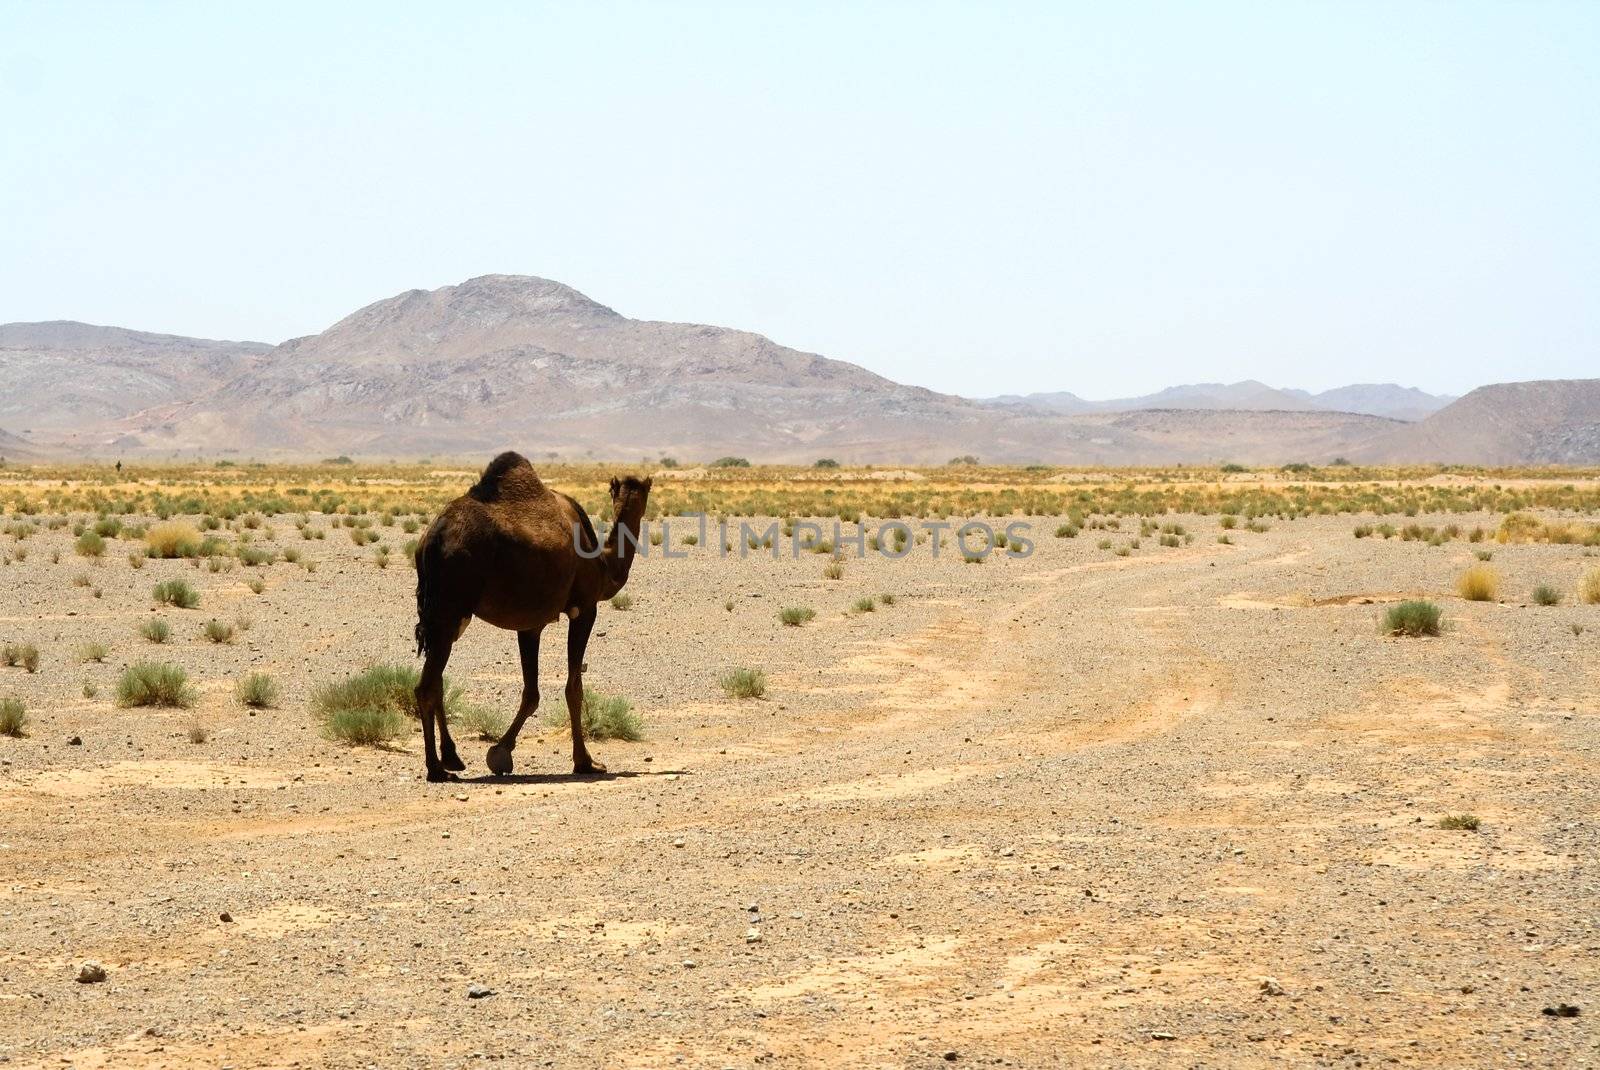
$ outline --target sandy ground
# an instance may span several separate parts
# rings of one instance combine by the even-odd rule
[[[322,739],[306,707],[310,688],[375,660],[411,661],[412,574],[401,556],[385,571],[341,535],[303,543],[284,518],[278,540],[321,562],[315,574],[286,563],[214,574],[177,561],[130,569],[116,541],[100,566],[73,557],[67,531],[33,535],[27,560],[0,567],[0,640],[38,643],[40,671],[0,670],[0,691],[28,701],[29,736],[0,742],[0,1060],[14,1067],[936,1066],[1586,1066],[1600,1063],[1600,876],[1597,872],[1600,609],[1570,595],[1593,556],[1574,546],[1497,547],[1504,603],[1464,603],[1450,592],[1473,547],[1352,539],[1352,517],[1280,521],[1221,546],[1214,518],[1183,518],[1196,541],[1119,558],[1035,520],[1038,551],[1026,560],[847,560],[842,580],[823,579],[824,558],[641,560],[632,571],[632,611],[604,609],[588,659],[590,684],[631,698],[647,719],[645,742],[594,744],[607,778],[570,778],[565,739],[530,724],[513,778],[488,778],[475,741],[463,783],[425,784],[417,734],[396,750],[354,749]],[[460,643],[451,673],[475,701],[511,708],[519,685],[514,636],[476,623]],[[185,665],[202,693],[196,712],[119,710],[110,699],[120,666],[153,655]],[[1446,634],[1421,641],[1380,637],[1374,623],[1384,601],[1428,592],[1446,608]],[[175,635],[163,648],[138,638],[154,581],[187,577],[204,596],[197,611],[162,610]],[[252,668],[272,672],[286,688],[280,708],[251,714],[232,699],[233,680]],[[726,699],[716,679],[737,665],[764,667],[771,684],[765,700]],[[545,703],[560,703],[565,626],[545,634]],[[206,642],[202,622],[244,616],[251,626],[230,646]],[[809,626],[781,627],[775,613],[791,603],[819,611]],[[94,639],[112,648],[106,664],[77,664],[73,650]],[[1446,811],[1478,814],[1477,833],[1437,828]],[[1528,604],[1542,580],[1569,592],[1561,607]],[[75,982],[89,958],[108,968],[105,983]],[[850,611],[858,597],[895,594],[872,614]],[[1417,519],[1494,527],[1496,516]],[[195,718],[212,731],[201,745],[187,739]]]

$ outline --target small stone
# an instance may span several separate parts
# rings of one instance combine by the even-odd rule
[[[1275,979],[1271,977],[1264,977],[1259,980],[1258,988],[1264,994],[1271,996],[1280,996],[1284,994],[1284,990],[1280,983]]]
[[[78,983],[85,984],[104,982],[107,978],[107,972],[103,965],[96,961],[91,960],[85,962],[81,965],[76,978]]]
[[[225,911],[220,914],[219,919],[223,923],[229,923],[233,922],[233,918],[230,912]]]
[[[1567,1018],[1572,1018],[1580,1015],[1581,1011],[1580,1006],[1564,1003],[1551,1006],[1544,1007],[1541,1012],[1544,1016]]]
[[[1169,1032],[1163,1031],[1152,1031],[1150,1035],[1152,1040],[1164,1041],[1176,1039],[1175,1035]]]
[[[467,998],[473,1000],[486,998],[495,995],[495,990],[487,986],[480,984],[473,984],[467,990]]]
[[[694,959],[685,959],[681,961],[684,969],[692,969],[696,968],[697,964]]]
[[[954,1050],[948,1050],[943,1053],[943,1059],[946,1061],[953,1062],[959,1060],[959,1053]]]
[[[67,744],[70,746],[83,746],[82,736],[74,735],[67,740]]]
[[[675,838],[672,842],[672,846],[675,848],[683,848],[686,843],[685,839],[680,837],[681,838]]]
[[[762,938],[760,930],[756,928],[752,927],[745,932],[744,939],[747,944],[751,944],[760,942]]]
[[[459,802],[465,802],[469,801],[469,796],[465,793],[461,793],[454,796],[455,800]]]

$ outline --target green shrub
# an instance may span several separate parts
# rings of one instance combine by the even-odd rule
[[[858,599],[853,605],[853,609],[858,612],[866,613],[875,611],[876,607],[875,600],[869,596]]]
[[[766,676],[762,669],[738,668],[721,677],[719,684],[728,696],[738,698],[762,698],[766,693]]]
[[[234,625],[214,619],[207,622],[203,629],[203,635],[212,642],[220,644],[233,642],[235,635]]]
[[[631,610],[633,603],[631,596],[624,592],[614,596],[609,603],[614,610],[625,611]]]
[[[323,730],[326,738],[354,745],[376,745],[396,739],[405,731],[406,717],[395,709],[382,707],[330,709],[323,714]]]
[[[616,739],[636,741],[642,738],[642,722],[627,699],[617,696],[604,696],[588,688],[584,688],[581,710],[582,729],[586,738],[595,740]],[[546,725],[552,728],[570,727],[570,718],[564,706],[553,706],[544,717]]]
[[[1436,636],[1440,634],[1441,610],[1434,603],[1424,600],[1410,600],[1395,604],[1386,610],[1383,621],[1383,631],[1388,635],[1409,637]]]
[[[198,592],[184,580],[172,579],[163,581],[154,586],[152,594],[155,601],[159,604],[164,604],[187,609],[196,607],[200,600]]]
[[[717,459],[710,464],[710,467],[717,468],[745,468],[750,467],[750,462],[746,459],[742,457],[730,456],[726,456]]]
[[[280,690],[278,685],[271,676],[263,672],[252,672],[238,681],[235,691],[237,699],[241,704],[251,708],[261,709],[275,707],[279,699]]]
[[[7,667],[21,667],[31,674],[37,671],[39,664],[39,651],[34,643],[9,643],[0,648],[0,665]]]
[[[143,623],[139,630],[141,635],[150,642],[160,644],[166,642],[170,636],[170,626],[163,618],[151,618]]]
[[[372,665],[355,676],[319,687],[311,694],[312,711],[322,719],[324,732],[329,738],[357,744],[373,744],[397,738],[404,729],[406,719],[418,716],[415,693],[420,674],[414,667],[395,664]],[[462,694],[445,680],[445,717],[454,719],[461,707]]]
[[[19,738],[24,735],[28,720],[25,705],[21,700],[14,697],[0,698],[0,735]]]
[[[1562,596],[1560,591],[1548,584],[1540,584],[1532,591],[1532,598],[1535,603],[1541,606],[1554,606],[1560,603]]]
[[[879,604],[886,606],[894,605],[896,601],[896,595],[889,593],[883,593],[878,596]]]
[[[75,552],[81,556],[92,558],[99,558],[103,556],[105,549],[105,541],[103,537],[92,531],[86,531],[77,537],[75,544]]]
[[[196,699],[193,689],[188,686],[187,675],[183,669],[169,663],[139,662],[124,670],[117,684],[117,703],[125,707],[162,707],[185,708],[192,706]]]
[[[489,707],[470,704],[463,707],[460,716],[460,722],[478,741],[493,742],[497,741],[504,735],[509,723],[505,715]]]
[[[1438,821],[1438,827],[1447,830],[1477,831],[1480,827],[1480,819],[1475,815],[1466,813],[1446,814]]]
[[[792,606],[782,608],[778,615],[780,620],[784,625],[797,627],[814,619],[816,615],[815,611],[809,607]]]
[[[843,578],[845,572],[843,562],[835,559],[825,566],[823,570],[823,576],[828,579],[835,580]]]
[[[276,556],[272,550],[258,546],[242,544],[236,547],[235,555],[240,562],[247,566],[261,566],[270,564],[275,560]]]
[[[77,652],[78,659],[81,663],[104,662],[109,655],[108,647],[104,643],[92,642],[80,646]]]

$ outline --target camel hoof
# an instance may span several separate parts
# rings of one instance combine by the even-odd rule
[[[604,774],[606,771],[606,765],[591,759],[586,763],[575,763],[574,772],[577,775],[593,775]]]
[[[431,768],[427,770],[426,779],[430,782],[449,782],[458,780],[460,778],[442,768]]]
[[[496,745],[489,748],[486,755],[486,764],[493,775],[502,776],[509,775],[513,769],[513,760],[511,751]]]
[[[466,765],[457,754],[452,753],[443,758],[442,765],[447,770],[457,772],[466,770]]]

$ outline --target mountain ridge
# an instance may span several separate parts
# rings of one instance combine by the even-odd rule
[[[997,462],[1124,464],[1315,461],[1376,449],[1374,442],[1408,450],[1407,425],[1387,415],[1328,410],[1305,391],[1278,390],[1256,381],[1176,386],[1119,409],[1058,392],[1058,405],[1093,407],[1056,412],[1024,398],[976,401],[899,383],[848,362],[785,347],[759,334],[710,325],[632,319],[560,282],[531,276],[485,275],[433,290],[410,290],[368,303],[319,332],[272,345],[187,338],[62,321],[0,325],[0,372],[22,387],[0,402],[0,424],[35,454],[262,455],[469,456],[509,447],[566,457],[746,454],[757,460],[934,463],[969,453]],[[1354,384],[1331,394],[1431,397],[1389,384]],[[1563,455],[1588,449],[1582,433]]]

